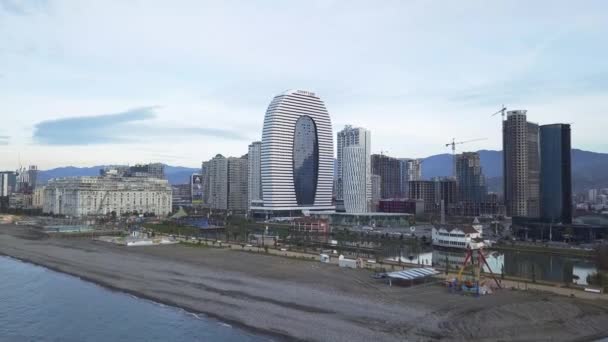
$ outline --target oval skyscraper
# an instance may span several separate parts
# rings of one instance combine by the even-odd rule
[[[261,169],[263,196],[263,208],[253,208],[274,211],[315,210],[333,210],[332,201],[333,169],[333,137],[330,117],[323,102],[312,92],[300,90],[289,90],[275,97],[270,104],[265,115],[262,139],[261,158]]]

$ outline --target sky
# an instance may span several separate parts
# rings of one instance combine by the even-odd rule
[[[335,133],[348,124],[372,130],[372,152],[399,157],[422,157],[451,151],[444,145],[452,140],[486,139],[458,146],[459,150],[501,149],[501,116],[490,116],[502,107],[528,110],[528,120],[544,124],[563,122],[572,124],[573,147],[608,153],[608,3],[604,1],[345,1],[317,0],[301,1],[71,0],[0,0],[0,169],[15,169],[20,165],[36,164],[42,169],[71,165],[78,166],[156,162],[195,167],[218,153],[228,156],[244,155],[251,141],[260,140],[265,110],[274,96],[290,88],[314,91],[327,105]]]

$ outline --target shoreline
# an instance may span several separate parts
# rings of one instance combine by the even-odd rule
[[[116,287],[106,282],[84,276],[74,273],[64,271],[58,268],[22,258],[9,255],[0,251],[0,256],[4,256],[24,263],[47,269],[54,272],[64,274],[95,285],[112,292],[125,294],[133,296],[137,298],[183,310],[188,313],[198,315],[202,315],[211,320],[231,325],[231,326],[253,334],[276,338],[280,341],[304,341],[291,336],[270,330],[262,329],[245,324],[240,321],[228,319],[218,314],[214,313],[199,311],[190,307],[178,304],[168,300],[159,300],[158,298],[150,296],[140,292],[128,289]]]
[[[353,341],[506,340],[566,341],[608,336],[608,306],[586,299],[565,297],[549,294],[506,290],[478,298],[451,294],[443,287],[434,283],[410,287],[389,286],[383,282],[372,279],[367,271],[344,269],[316,262],[217,248],[192,248],[178,244],[159,246],[126,247],[83,238],[68,239],[43,236],[29,227],[0,225],[0,254],[78,278],[104,288],[204,316],[249,332],[278,340],[335,341]]]

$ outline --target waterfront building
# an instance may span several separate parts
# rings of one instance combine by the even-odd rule
[[[244,155],[243,157],[237,158],[232,157],[228,159],[228,209],[230,210],[242,212],[248,210],[248,156]]]
[[[479,153],[475,152],[466,152],[461,154],[456,155],[456,176],[458,187],[458,200],[461,202],[480,203],[486,200],[487,190],[485,179],[481,166]]]
[[[99,171],[101,176],[109,175],[125,177],[139,177],[148,178],[165,179],[164,164],[160,163],[150,163],[148,164],[137,164],[133,166],[109,166],[104,168]]]
[[[460,249],[478,249],[484,247],[484,244],[482,240],[482,233],[483,231],[482,226],[476,218],[473,225],[435,225],[432,229],[432,244],[435,246]]]
[[[589,190],[588,191],[588,199],[589,203],[594,204],[596,203],[598,195],[598,190],[596,189],[591,189]]]
[[[371,176],[372,191],[372,195],[371,204],[369,210],[369,211],[373,212],[377,211],[380,199],[381,199],[381,176],[373,174]]]
[[[505,202],[508,216],[514,216],[538,218],[540,214],[539,198],[540,194],[540,159],[539,136],[539,125],[527,121],[526,110],[507,111],[507,118],[503,122],[503,146],[504,190]]]
[[[204,197],[203,187],[203,183],[204,183],[202,174],[192,174],[190,178],[190,185],[188,193],[189,199],[190,204],[195,205],[202,205]]]
[[[548,223],[572,223],[572,205],[571,160],[571,132],[569,124],[551,124],[540,126],[541,169],[540,186],[540,200],[541,220]]]
[[[137,164],[133,166],[129,167],[127,177],[144,177],[161,179],[165,179],[164,169],[164,165],[161,163],[151,163],[147,164]]]
[[[415,159],[403,158],[399,159],[400,167],[400,184],[401,188],[400,191],[403,197],[407,197],[409,194],[409,182],[412,181],[422,180],[422,159]]]
[[[344,173],[344,149],[350,146],[361,146],[363,149],[363,154],[364,158],[362,162],[365,172],[364,176],[365,182],[366,200],[367,202],[371,201],[371,132],[364,128],[347,125],[344,129],[337,133],[337,149],[336,172],[336,200],[344,200]]]
[[[172,190],[167,180],[141,177],[125,177],[110,175],[104,176],[55,178],[50,180],[44,190],[43,209],[44,213],[78,217],[96,215],[107,215],[112,214],[119,216],[128,213],[134,213],[153,214],[157,216],[165,216],[172,212]]]
[[[36,209],[41,209],[43,208],[44,198],[44,194],[45,186],[39,186],[34,189],[32,201],[32,207]]]
[[[427,213],[431,213],[440,214],[442,200],[446,211],[455,204],[457,195],[457,187],[456,180],[452,178],[447,178],[437,177],[432,180],[428,180],[410,181],[409,190],[410,191],[409,196],[410,199],[422,200],[424,203],[424,211]]]
[[[261,150],[262,144],[259,140],[250,144],[248,148],[248,207],[262,205],[263,198],[261,172]]]
[[[211,209],[228,210],[228,160],[222,155],[218,153],[215,157],[208,161],[204,162],[202,167],[205,171],[203,178],[203,205]]]
[[[211,209],[245,211],[248,207],[247,203],[248,193],[248,160],[247,155],[239,158],[231,157],[227,158],[219,154],[210,160],[203,163],[203,168],[205,172],[203,176],[203,205]]]
[[[16,184],[14,190],[14,192],[31,194],[35,188],[37,183],[38,169],[36,165],[30,165],[29,168],[21,167],[16,173]]]
[[[381,198],[385,199],[390,198],[399,198],[403,197],[401,193],[400,176],[400,163],[399,159],[380,154],[375,154],[371,156],[372,168],[372,174],[379,175],[381,178]]]
[[[193,188],[192,187],[192,183],[188,184],[175,184],[171,186],[172,190],[172,207],[178,208],[181,206],[190,206],[193,204],[192,199],[193,198],[192,193]]]
[[[333,171],[333,135],[330,117],[324,103],[315,93],[302,90],[290,90],[276,96],[269,105],[264,120],[261,151],[261,168],[263,205],[252,209],[268,212],[286,212],[308,210],[336,210],[332,203]]]
[[[7,197],[16,190],[17,176],[16,172],[10,171],[4,171],[0,173],[0,197]]]
[[[344,204],[345,211],[348,213],[362,213],[367,212],[371,199],[371,183],[368,196],[368,179],[370,184],[371,179],[367,169],[369,165],[366,161],[370,155],[366,153],[366,147],[359,145],[350,145],[342,149],[342,172]]]
[[[408,199],[400,198],[398,199],[381,199],[379,202],[379,212],[390,213],[398,213],[411,214],[417,216],[421,216],[424,212],[424,200]]]

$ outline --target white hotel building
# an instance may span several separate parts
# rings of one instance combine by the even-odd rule
[[[324,103],[312,92],[300,90],[290,90],[274,97],[267,110],[264,121],[261,150],[261,172],[263,205],[250,208],[267,212],[282,212],[316,210],[334,210],[332,203],[333,169],[333,135],[330,117]]]
[[[432,244],[435,246],[460,249],[477,249],[485,247],[482,238],[483,228],[476,218],[473,225],[437,225],[432,228]]]
[[[128,213],[137,212],[141,214],[154,214],[158,216],[165,216],[171,213],[172,205],[172,189],[167,180],[154,178],[107,176],[97,177],[75,177],[51,179],[44,189],[42,212],[77,217],[101,215],[107,215],[113,212],[118,216]]]

